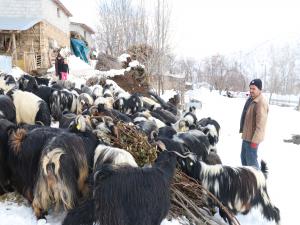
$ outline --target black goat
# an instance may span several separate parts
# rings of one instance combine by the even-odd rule
[[[3,118],[8,120],[14,123],[16,123],[16,110],[15,106],[13,102],[9,97],[4,95],[0,95],[0,118]]]
[[[128,166],[115,166],[108,164],[99,165],[95,168],[94,181],[94,186],[93,199],[87,202],[81,207],[70,212],[64,220],[63,225],[91,224],[95,221],[97,224],[114,225],[160,225],[161,221],[166,217],[170,206],[170,183],[175,171],[177,161],[175,152],[162,151],[159,155],[152,168],[139,168]]]

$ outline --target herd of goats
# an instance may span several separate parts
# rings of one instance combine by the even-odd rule
[[[216,146],[219,139],[220,124],[211,118],[197,118],[193,107],[181,115],[175,105],[165,101],[152,91],[148,96],[127,93],[112,80],[93,77],[78,89],[68,81],[50,82],[49,79],[23,75],[17,81],[12,75],[0,74],[0,195],[16,190],[30,202],[37,219],[44,218],[52,207],[57,210],[63,209],[68,211],[62,225],[159,225],[167,215],[170,207],[170,183],[177,168],[198,181],[235,214],[239,213],[246,214],[254,207],[258,207],[265,218],[280,223],[280,211],[271,202],[266,188],[267,168],[263,162],[260,170],[250,167],[234,167],[222,165]],[[146,135],[149,143],[156,144],[158,151],[158,156],[154,163],[140,168],[133,156],[124,149],[112,147],[111,136],[117,137],[118,131],[116,123],[120,122],[134,126]],[[231,225],[232,221],[219,209],[220,215]],[[52,127],[53,121],[59,121],[59,128]]]

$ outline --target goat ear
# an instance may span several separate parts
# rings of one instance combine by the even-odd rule
[[[151,105],[150,107],[150,111],[153,111],[155,106],[156,105]]]
[[[209,133],[209,129],[205,127],[205,128],[202,129],[202,132],[207,135]]]
[[[194,124],[193,124],[189,126],[190,131],[191,130],[196,129],[196,125]]]
[[[34,89],[38,89],[38,84],[36,83],[34,83],[33,87]]]
[[[150,139],[151,141],[157,139],[158,136],[157,131],[153,130],[155,131],[152,131],[150,135]]]
[[[185,126],[188,127],[190,126],[189,121],[185,120]]]

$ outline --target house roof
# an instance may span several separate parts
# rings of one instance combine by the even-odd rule
[[[58,7],[62,9],[60,10],[63,10],[65,14],[69,17],[72,17],[72,15],[70,11],[66,8],[60,0],[51,0],[56,4],[58,5],[56,6],[60,6]]]
[[[20,31],[27,30],[32,27],[36,24],[42,21],[42,19],[40,18],[34,18],[16,17],[17,18],[9,17],[0,17],[0,22],[1,20],[0,26],[0,30],[7,30]]]
[[[73,22],[71,22],[72,25],[76,25],[80,26],[85,30],[92,34],[95,34],[95,31],[90,27],[83,23]]]

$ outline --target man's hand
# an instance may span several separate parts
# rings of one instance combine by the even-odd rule
[[[256,143],[251,142],[250,146],[251,148],[255,148],[255,150],[258,146],[258,144]]]

